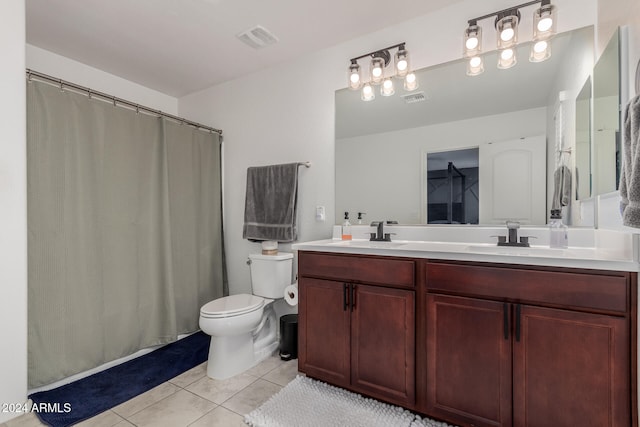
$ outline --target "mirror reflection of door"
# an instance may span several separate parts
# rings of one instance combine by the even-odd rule
[[[546,216],[546,139],[543,135],[512,140],[482,144],[479,150],[479,168],[480,192],[482,196],[480,203],[480,224],[503,224],[508,220],[513,220],[525,224],[544,224]]]
[[[478,147],[468,149],[431,153],[427,153],[427,172],[426,176],[427,202],[426,211],[428,224],[479,224],[479,218]]]

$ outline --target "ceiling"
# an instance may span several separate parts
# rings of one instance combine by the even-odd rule
[[[311,52],[327,48],[458,2],[463,0],[397,0],[383,11],[368,0],[334,0],[312,1],[284,0],[166,0],[26,0],[26,37],[27,43],[77,61],[169,95],[178,97],[282,63]],[[236,35],[257,25],[265,27],[279,39],[278,43],[256,50],[237,40]]]

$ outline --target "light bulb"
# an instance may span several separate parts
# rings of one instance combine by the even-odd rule
[[[513,57],[514,53],[515,52],[511,49],[506,49],[502,51],[500,55],[502,60],[508,61],[509,60]]]
[[[498,63],[498,69],[505,69],[513,67],[517,63],[515,52],[512,48],[508,48],[500,51]]]
[[[470,24],[468,28],[465,30],[463,38],[463,56],[467,58],[475,56],[479,54],[482,48],[482,29],[476,24]]]
[[[410,73],[405,76],[404,85],[404,89],[407,91],[412,91],[418,88],[418,82],[415,73]]]
[[[356,90],[360,88],[361,84],[360,68],[356,61],[352,61],[348,71],[349,73],[349,78],[348,85],[351,90]]]
[[[483,73],[484,70],[482,58],[480,56],[477,56],[470,58],[467,64],[467,75],[472,76],[476,76]]]
[[[533,44],[529,58],[529,62],[541,62],[549,59],[551,55],[549,43],[545,40],[537,42]]]
[[[538,23],[537,26],[538,31],[543,32],[545,32],[552,28],[553,23],[553,19],[550,16],[542,18]]]
[[[397,51],[394,57],[396,77],[403,78],[409,71],[409,53],[402,44]]]
[[[379,67],[375,67],[372,71],[373,76],[376,77],[380,77],[382,74],[382,69]]]
[[[534,12],[534,24],[533,39],[536,41],[549,39],[556,33],[556,7],[550,4],[547,4],[542,6]]]
[[[498,49],[504,49],[512,47],[517,43],[518,33],[518,24],[520,15],[518,11],[508,11],[509,14],[504,16],[496,22],[496,27],[498,36],[497,39],[497,45]]]
[[[540,53],[544,52],[547,48],[548,47],[548,43],[545,41],[540,41],[534,44],[534,50],[536,53]]]
[[[500,34],[500,37],[502,41],[508,42],[509,41],[513,38],[515,33],[513,29],[514,28],[507,27],[509,28],[505,28]]]
[[[470,50],[474,49],[478,46],[479,42],[477,37],[471,37],[467,39],[465,44],[466,48]]]
[[[363,86],[362,91],[361,99],[364,101],[370,101],[374,99],[375,99],[375,95],[373,89],[369,83],[367,83]]]
[[[381,95],[384,96],[390,96],[394,94],[395,92],[392,80],[388,78],[383,81],[381,89]]]

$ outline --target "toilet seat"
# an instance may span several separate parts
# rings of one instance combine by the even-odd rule
[[[266,299],[250,294],[237,294],[220,298],[219,298],[204,305],[200,311],[201,316],[207,318],[221,318],[237,316],[255,311],[263,307]]]

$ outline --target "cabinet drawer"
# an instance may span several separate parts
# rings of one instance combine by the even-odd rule
[[[571,308],[586,309],[623,314],[628,311],[628,273],[610,273],[598,271],[584,273],[571,271],[545,271],[503,267],[494,267],[448,263],[428,262],[426,272],[426,285],[429,292],[443,292],[521,302],[526,302]]]
[[[411,260],[388,258],[371,257],[359,255],[351,255],[345,254],[335,255],[320,253],[299,252],[298,261],[299,275],[304,276],[325,278],[334,280],[361,283],[381,284],[386,286],[413,287],[415,283],[415,262]]]

